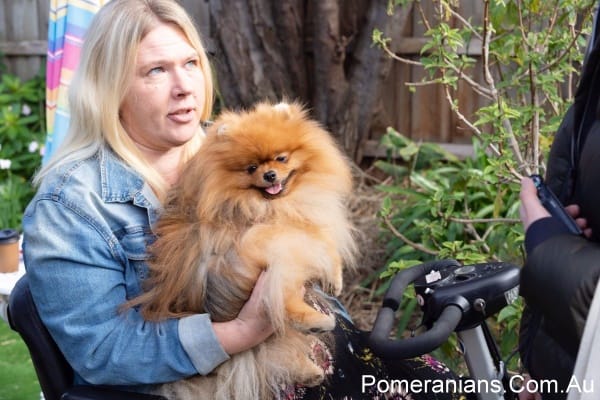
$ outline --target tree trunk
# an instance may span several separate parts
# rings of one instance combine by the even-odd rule
[[[390,69],[391,60],[372,44],[372,33],[375,28],[382,30],[388,37],[397,37],[404,25],[408,10],[390,16],[386,14],[387,0],[246,0],[209,0],[211,20],[211,33],[215,48],[214,64],[216,71],[218,92],[223,106],[229,108],[248,107],[260,100],[296,100],[308,106],[313,116],[330,130],[349,155],[357,161],[361,158],[361,143],[368,138],[374,114],[380,105],[380,89]]]

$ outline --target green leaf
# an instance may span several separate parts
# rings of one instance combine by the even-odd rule
[[[508,319],[514,318],[514,317],[518,316],[518,311],[515,307],[509,306],[502,308],[497,317],[497,322],[502,322]]]

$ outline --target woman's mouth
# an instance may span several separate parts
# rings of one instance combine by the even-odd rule
[[[180,109],[170,113],[167,116],[169,119],[177,123],[183,123],[181,124],[192,122],[195,118],[195,113],[193,108],[187,108],[183,109]]]

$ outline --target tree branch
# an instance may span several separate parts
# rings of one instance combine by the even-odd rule
[[[386,225],[395,236],[416,250],[420,251],[427,254],[436,256],[439,252],[429,249],[422,245],[414,242],[409,239],[397,230],[390,220],[387,215],[382,217]]]

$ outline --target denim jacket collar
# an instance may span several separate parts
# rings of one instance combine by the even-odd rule
[[[152,226],[156,220],[161,204],[152,189],[137,172],[130,167],[108,146],[102,146],[98,153],[100,168],[101,190],[101,195],[103,200],[108,203],[114,202],[121,203],[132,201],[136,205],[148,209],[148,215]]]

